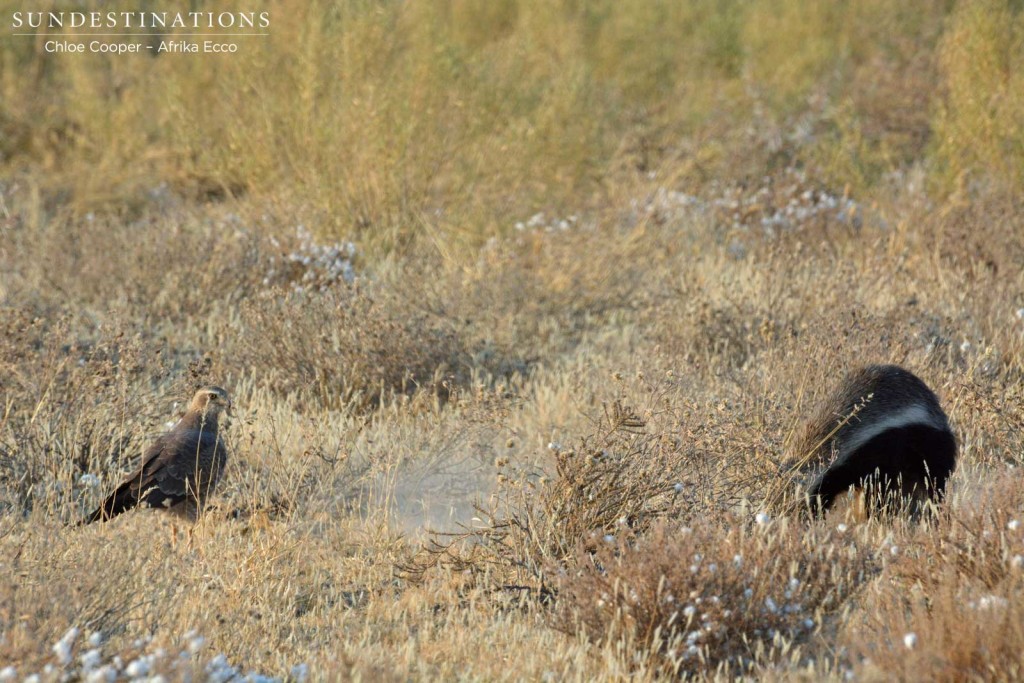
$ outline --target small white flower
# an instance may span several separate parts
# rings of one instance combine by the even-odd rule
[[[688,618],[692,618],[696,611],[695,607],[691,605],[687,605],[683,610],[683,614]]]
[[[190,640],[188,644],[188,649],[191,654],[196,654],[202,649],[205,644],[205,638],[199,635],[194,635]]]
[[[896,556],[899,554],[900,550],[898,546],[896,545],[892,545],[894,546],[891,546],[889,551],[892,556]]]
[[[907,649],[913,649],[917,646],[918,639],[917,635],[913,632],[909,632],[904,635],[903,640],[904,644]]]
[[[607,543],[611,544],[615,542],[615,536],[610,534],[604,536],[604,541]]]
[[[765,602],[765,606],[768,610],[770,612],[774,614],[778,612],[778,608],[774,600],[770,597],[766,597]]]
[[[125,668],[125,674],[130,677],[135,678],[142,677],[149,673],[150,669],[150,664],[145,657],[141,657],[133,661]]]
[[[85,678],[86,683],[113,683],[117,679],[118,673],[116,669],[110,665],[106,665],[88,673]]]
[[[89,473],[85,473],[79,478],[78,482],[80,486],[87,487],[95,487],[100,484],[100,480],[98,476],[94,474]]]
[[[979,600],[977,606],[978,609],[983,610],[1006,607],[1008,605],[1008,601],[1003,597],[992,595],[982,596]]]
[[[837,526],[837,531],[840,533],[845,533],[848,529],[847,525],[842,523]]]
[[[1024,556],[1018,554],[1013,557],[1010,562],[1011,566],[1015,569],[1021,569],[1024,565]]]
[[[684,488],[682,483],[677,483],[673,486],[674,490],[677,494],[682,492]]]
[[[763,512],[758,512],[755,517],[755,522],[760,525],[765,525],[769,523],[771,518],[767,513]]]
[[[17,672],[14,666],[8,666],[0,670],[0,683],[8,683],[16,680],[17,676]]]
[[[80,656],[81,667],[84,672],[90,671],[98,666],[102,660],[102,656],[101,651],[97,648],[89,650]]]
[[[208,679],[217,683],[225,683],[233,678],[237,675],[237,670],[229,664],[226,655],[219,654],[206,664],[206,671]]]
[[[552,451],[557,452],[562,450],[562,446],[556,442],[549,442],[547,448]]]
[[[972,346],[970,342],[965,340],[960,346],[960,350],[963,354],[967,352],[971,349],[971,345]]]
[[[72,651],[75,641],[79,635],[80,631],[77,627],[72,627],[66,632],[58,642],[53,645],[52,649],[58,660],[63,666],[67,666],[72,660]]]
[[[1014,519],[1007,523],[1007,528],[1011,531],[1015,531],[1020,528],[1021,524],[1019,520]]]

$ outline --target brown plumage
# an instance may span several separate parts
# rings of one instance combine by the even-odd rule
[[[197,390],[188,410],[175,427],[163,435],[145,452],[141,467],[129,477],[112,493],[81,524],[104,521],[140,505],[165,509],[195,519],[222,475],[227,460],[227,450],[221,433],[220,414],[231,407],[226,390],[215,386],[208,386]]]
[[[924,500],[940,501],[944,495],[946,483],[955,468],[957,452],[956,440],[937,397],[925,383],[911,372],[894,365],[873,365],[856,370],[845,377],[836,391],[829,396],[809,423],[794,451],[817,473],[806,489],[812,512],[820,514],[828,510],[840,494],[852,488],[864,490],[873,498],[865,510],[899,507],[909,502],[916,511]]]

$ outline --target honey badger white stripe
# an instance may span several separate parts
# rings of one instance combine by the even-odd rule
[[[897,429],[912,425],[921,425],[940,430],[948,430],[948,425],[945,419],[929,410],[927,406],[920,404],[913,404],[897,412],[871,422],[863,422],[852,426],[850,436],[839,443],[840,449],[840,455],[837,461],[844,461],[849,455],[874,438],[890,429]]]

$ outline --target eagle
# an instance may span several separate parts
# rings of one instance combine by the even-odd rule
[[[89,515],[81,521],[81,525],[99,521],[103,522],[140,505],[165,509],[195,521],[220,479],[225,467],[228,455],[221,431],[220,416],[230,410],[231,402],[226,391],[218,386],[206,386],[196,391],[187,412],[171,430],[158,438],[144,454],[140,468],[127,478]]]

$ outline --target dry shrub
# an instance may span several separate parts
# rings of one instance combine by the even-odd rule
[[[999,287],[1006,276],[1019,272],[1024,266],[1024,243],[1020,240],[1022,205],[1019,195],[1015,192],[985,192],[968,202],[952,204],[939,214],[931,212],[921,217],[925,232],[939,245],[942,260],[947,266],[962,273],[974,287]]]
[[[124,315],[144,311],[148,321],[140,329],[151,330],[169,322],[181,326],[204,315],[221,314],[224,306],[253,296],[270,267],[270,246],[263,238],[264,226],[244,223],[236,216],[211,208],[161,204],[156,198],[140,216],[77,217],[64,210],[38,223],[30,219],[37,212],[45,211],[38,198],[26,197],[23,190],[12,196],[13,228],[3,234],[17,258],[3,259],[11,274],[9,281],[12,292],[53,307],[92,306],[101,314],[113,309]]]
[[[238,367],[254,374],[280,395],[294,394],[330,409],[348,406],[365,411],[396,395],[407,395],[424,386],[441,400],[447,400],[449,374],[461,371],[465,354],[459,337],[447,320],[418,309],[385,293],[371,294],[365,288],[344,286],[313,295],[304,292],[273,290],[243,305],[234,336],[233,358]]]
[[[436,265],[425,259],[402,264],[405,278],[394,286],[434,309],[467,324],[467,334],[473,334],[480,348],[475,360],[495,374],[509,374],[575,349],[592,332],[638,308],[637,298],[660,267],[658,249],[649,242],[629,240],[626,228],[616,223],[582,222],[573,217],[563,219],[537,214],[543,219],[538,226],[527,225],[508,240],[494,240],[479,251],[475,262],[464,264],[450,262]]]
[[[784,521],[751,526],[736,514],[696,520],[692,527],[660,522],[647,537],[613,541],[596,551],[581,548],[576,557],[578,570],[560,574],[558,582],[560,601],[555,626],[563,631],[591,638],[625,658],[627,662],[667,673],[692,675],[725,672],[731,676],[740,675],[756,664],[787,661],[795,665],[819,654],[812,640],[831,628],[831,621],[875,569],[868,551],[852,539],[822,527],[807,528]]]
[[[25,309],[1,309],[0,328],[5,332],[0,350],[0,405],[5,406],[0,422],[0,507],[26,512],[41,502],[51,505],[71,501],[89,490],[78,480],[82,473],[103,471],[121,459],[133,457],[139,450],[143,425],[155,419],[160,403],[152,399],[152,374],[167,376],[160,359],[146,351],[140,340],[119,333],[95,336],[93,340],[79,338],[72,330],[82,328],[81,321],[57,313],[51,320],[35,318]]]
[[[740,306],[730,302],[724,302],[720,305],[714,304],[705,297],[680,297],[681,317],[690,323],[681,335],[677,329],[655,331],[657,338],[669,352],[674,351],[688,362],[705,363],[739,369],[754,358],[768,337],[774,334],[777,326],[770,313],[748,305]]]
[[[1021,581],[998,592],[958,589],[954,577],[947,576],[941,588],[928,594],[928,598],[909,608],[901,596],[889,594],[876,605],[875,625],[878,629],[871,639],[858,642],[854,650],[863,660],[857,672],[859,680],[926,680],[938,682],[1000,680],[1006,681],[1019,680],[1024,672],[1020,656],[1024,643],[1024,613],[1018,596],[1024,587]]]
[[[1024,558],[1024,501],[1019,493],[1024,479],[1015,468],[989,474],[980,484],[983,490],[979,495],[960,502],[956,508],[948,512],[948,521],[940,527],[920,537],[921,544],[908,549],[892,567],[896,577],[908,584],[917,585],[929,592],[940,587],[944,580],[943,571],[950,570],[963,585],[974,584],[987,589],[995,589],[1006,582],[1015,583],[1022,577],[1021,562],[1012,562],[1015,557]],[[933,558],[933,563],[921,563],[923,558]]]
[[[865,619],[853,621],[844,636],[851,642],[851,651],[860,659],[864,678],[933,680],[938,681],[1018,679],[1022,673],[1020,653],[1024,645],[1024,615],[1019,597],[1024,587],[1024,502],[1020,495],[1022,478],[1014,469],[1003,475],[989,473],[979,484],[982,497],[960,503],[941,522],[908,539],[905,546],[892,549],[895,556],[886,569],[888,587],[864,607]]]
[[[497,459],[499,488],[489,502],[476,504],[477,517],[457,533],[435,533],[424,549],[402,568],[409,577],[419,579],[434,568],[451,568],[478,577],[499,585],[511,583],[535,590],[545,597],[552,594],[551,570],[573,564],[578,546],[596,549],[605,537],[623,533],[638,534],[649,528],[656,519],[704,509],[716,499],[690,484],[683,473],[695,471],[702,454],[683,442],[673,430],[647,431],[648,420],[629,407],[615,402],[607,407],[604,416],[576,447],[549,446],[554,454],[554,472],[549,475],[540,469],[510,466],[506,459]]]
[[[1024,460],[1024,386],[1019,365],[1014,359],[1018,355],[1011,353],[1001,357],[997,354],[986,354],[970,364],[965,372],[956,376],[950,383],[951,387],[946,393],[955,397],[955,419],[958,437],[964,448],[970,447],[971,461],[1001,467],[1007,464],[1020,465]]]

